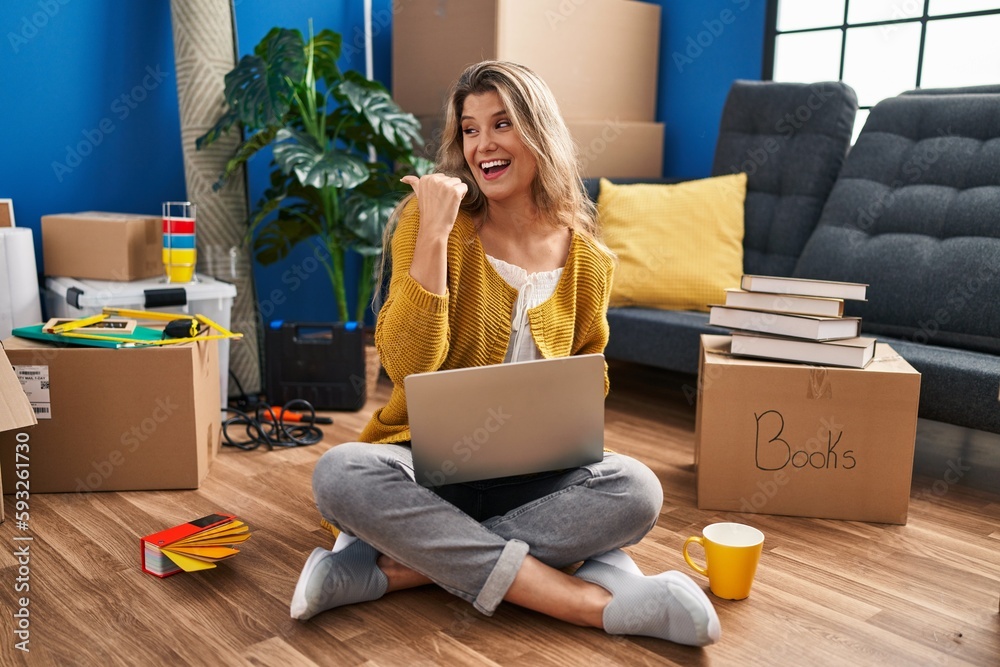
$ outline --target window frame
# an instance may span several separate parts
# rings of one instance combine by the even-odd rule
[[[1000,8],[943,14],[931,16],[929,12],[931,0],[923,0],[923,8],[920,16],[853,23],[848,22],[851,0],[844,0],[844,11],[841,24],[790,30],[778,30],[777,25],[779,0],[767,0],[764,48],[762,64],[762,80],[769,81],[773,80],[776,37],[785,34],[800,34],[822,30],[839,29],[841,33],[841,47],[838,80],[843,82],[843,77],[846,55],[847,32],[849,28],[876,27],[920,22],[920,38],[918,47],[916,77],[913,88],[920,88],[923,72],[926,37],[928,23],[960,18],[1000,15]],[[859,111],[870,111],[873,105],[859,105]],[[852,0],[857,3],[865,0]]]

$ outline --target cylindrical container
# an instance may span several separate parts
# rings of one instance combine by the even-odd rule
[[[190,202],[163,202],[162,207],[163,231],[163,246],[162,257],[165,268],[167,283],[182,283],[191,282],[194,278],[197,255],[196,244],[196,205]]]

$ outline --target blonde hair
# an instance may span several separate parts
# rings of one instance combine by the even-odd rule
[[[436,157],[436,171],[460,178],[469,188],[459,207],[481,222],[487,218],[489,202],[480,189],[464,155],[461,121],[465,100],[468,96],[495,92],[515,129],[536,162],[536,174],[531,186],[532,199],[542,217],[555,226],[568,228],[590,239],[605,252],[612,254],[600,241],[595,206],[585,192],[579,169],[576,148],[553,95],[543,80],[527,67],[515,63],[491,60],[472,65],[463,72],[450,90],[445,109],[445,123]],[[412,196],[408,196],[396,208],[385,231],[381,273],[383,278],[391,235],[400,213]]]
[[[542,216],[557,226],[567,227],[591,237],[597,237],[596,210],[585,193],[579,171],[575,146],[550,89],[531,69],[518,64],[500,61],[485,61],[469,67],[461,75],[451,90],[445,110],[445,124],[437,157],[437,170],[461,178],[470,188],[462,203],[462,208],[474,217],[486,218],[488,203],[464,157],[461,118],[467,96],[495,92],[524,144],[536,161],[536,174],[531,186],[532,199]]]

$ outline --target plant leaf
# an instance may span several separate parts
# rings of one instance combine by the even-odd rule
[[[288,113],[295,88],[303,80],[306,65],[302,35],[296,30],[273,28],[257,46],[254,55],[245,55],[235,68],[225,76],[225,99],[231,110],[243,124],[252,130],[281,123],[282,118]]]
[[[314,76],[318,79],[322,78],[332,85],[343,77],[337,65],[341,53],[342,35],[326,28],[311,39],[314,52]]]
[[[315,229],[298,215],[297,205],[281,208],[277,218],[261,229],[253,244],[256,259],[263,265],[267,266],[281,260],[287,256],[295,245],[314,237]]]
[[[285,193],[278,191],[269,189],[264,195],[257,205],[257,209],[248,220],[248,225],[244,240],[248,242],[253,239],[254,233],[264,222],[269,215],[283,205],[286,198]]]
[[[407,173],[412,173],[418,176],[423,176],[434,172],[435,165],[433,161],[419,156],[411,156],[406,159],[401,160],[403,168],[401,171],[406,171],[401,176]]]
[[[276,134],[278,142],[274,147],[274,160],[286,174],[293,173],[300,184],[318,188],[333,187],[339,189],[350,189],[364,182],[368,178],[369,170],[363,161],[354,155],[338,151],[325,151],[312,136],[295,130],[283,129]]]
[[[352,249],[363,255],[376,255],[382,252],[383,233],[391,214],[403,196],[403,192],[395,192],[372,197],[353,192],[347,200],[345,205],[344,224],[355,236],[356,240],[352,245]]]
[[[243,164],[252,156],[272,142],[279,128],[273,126],[264,129],[256,133],[237,147],[235,154],[226,163],[224,170],[219,179],[213,186],[213,190],[219,190],[227,179]]]
[[[362,114],[375,133],[383,138],[394,147],[408,151],[412,151],[414,144],[423,145],[423,139],[420,132],[420,124],[416,117],[403,111],[395,102],[387,90],[380,84],[366,79],[357,72],[347,71],[334,93],[345,100],[358,112]]]
[[[204,134],[196,139],[196,150],[201,150],[208,147],[229,130],[239,119],[236,113],[229,109],[216,123],[213,127]]]

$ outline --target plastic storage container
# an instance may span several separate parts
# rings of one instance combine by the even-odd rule
[[[168,284],[161,278],[125,282],[121,281],[78,280],[65,277],[47,277],[44,295],[47,317],[70,317],[77,318],[100,313],[103,307],[108,307],[202,315],[226,328],[230,328],[232,306],[236,296],[236,286],[207,276],[197,275],[197,282]],[[230,340],[219,340],[220,375],[220,394],[223,407],[228,404],[229,358]]]

